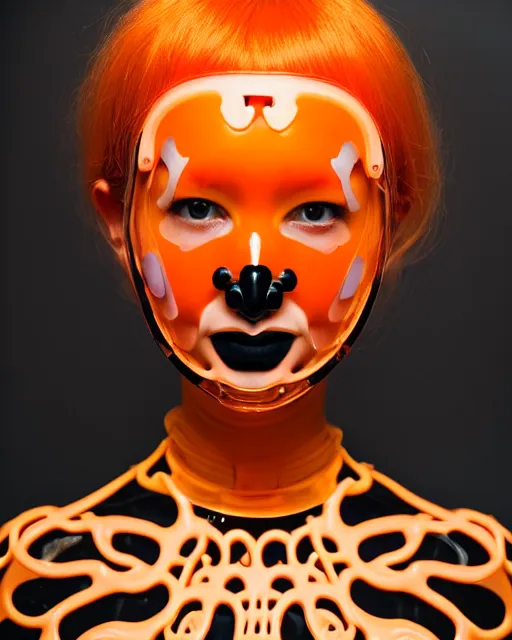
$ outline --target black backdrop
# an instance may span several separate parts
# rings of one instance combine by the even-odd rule
[[[446,182],[440,229],[432,251],[420,263],[405,269],[391,299],[377,311],[350,357],[331,375],[328,396],[328,417],[344,429],[344,442],[355,457],[368,461],[416,492],[447,507],[465,506],[492,513],[508,526],[512,526],[510,463],[512,452],[510,355],[512,210],[509,190],[512,182],[512,2],[506,0],[380,0],[376,4],[401,36],[426,82],[443,134]],[[163,437],[163,413],[179,402],[179,376],[155,347],[136,308],[123,289],[123,279],[98,234],[78,183],[72,105],[85,65],[104,28],[106,15],[119,4],[114,0],[4,0],[1,11],[2,119],[2,358],[0,461],[0,522],[37,504],[63,504],[90,492],[146,456]]]

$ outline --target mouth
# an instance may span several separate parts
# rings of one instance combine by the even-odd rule
[[[288,353],[296,336],[288,332],[276,331],[266,331],[254,336],[239,332],[220,332],[210,336],[214,349],[226,366],[236,371],[269,371],[278,366]]]

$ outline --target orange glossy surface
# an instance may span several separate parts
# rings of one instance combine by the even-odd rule
[[[235,618],[234,640],[251,639],[279,640],[281,620],[287,608],[296,602],[304,611],[308,629],[316,640],[353,639],[358,628],[369,638],[383,640],[436,640],[430,630],[403,619],[384,619],[370,614],[356,605],[351,596],[351,585],[358,579],[379,589],[411,593],[445,614],[455,625],[457,640],[504,640],[512,630],[512,587],[508,577],[512,575],[512,564],[505,556],[505,539],[512,543],[512,536],[492,517],[465,509],[449,511],[418,497],[366,465],[357,463],[340,447],[339,462],[350,467],[356,477],[343,480],[326,501],[321,516],[308,518],[307,523],[290,533],[279,530],[270,530],[256,540],[244,530],[234,530],[224,535],[206,520],[196,516],[188,499],[176,488],[172,476],[162,472],[151,473],[151,468],[167,452],[167,439],[148,459],[90,496],[63,508],[43,507],[21,515],[0,530],[0,543],[9,537],[8,549],[0,561],[0,568],[7,568],[0,589],[0,621],[7,617],[23,627],[42,629],[41,640],[59,640],[59,624],[70,613],[113,593],[140,593],[161,584],[169,592],[169,603],[158,613],[144,622],[107,622],[84,633],[79,640],[153,640],[162,631],[166,640],[185,637],[195,640],[205,638],[218,605],[230,606]],[[168,528],[129,516],[95,516],[90,510],[133,480],[151,491],[167,495],[178,505],[178,520]],[[505,616],[498,628],[484,630],[476,626],[451,602],[429,588],[428,581],[433,575],[464,585],[477,585],[495,593],[503,601]],[[54,579],[85,575],[91,577],[91,587],[66,598],[40,616],[23,616],[12,601],[16,588],[37,577]],[[488,560],[475,566],[459,566],[432,560],[416,560],[404,571],[392,567],[411,558],[428,534],[446,534],[457,530],[480,544],[487,552]],[[376,480],[422,513],[418,515],[400,515],[376,518],[351,527],[340,519],[340,505],[350,497],[364,495]],[[71,536],[91,534],[101,555],[118,569],[97,559],[62,563],[32,557],[28,550],[37,539],[55,530],[63,530]],[[152,539],[161,551],[153,566],[113,548],[113,536],[129,532]],[[359,555],[361,542],[389,532],[401,532],[406,540],[402,547],[365,563]],[[286,547],[287,563],[266,567],[261,557],[266,544],[278,541]],[[200,602],[200,610],[188,613],[174,631],[170,629],[183,607],[190,601]],[[307,538],[313,549],[306,564],[297,561],[297,545]],[[247,552],[240,562],[232,563],[229,556],[236,542],[244,545]],[[335,615],[318,606],[321,599],[334,603],[342,613],[345,625]],[[290,580],[291,588],[283,594],[272,586],[276,577]],[[188,540],[196,540],[196,547],[187,558],[178,552]],[[234,577],[242,581],[243,589],[236,594],[225,587]],[[220,552],[220,561],[214,564],[206,551],[210,543]]]
[[[238,275],[243,267],[251,262],[248,239],[256,231],[262,239],[260,263],[269,267],[274,275],[287,267],[294,267],[301,285],[289,295],[306,311],[311,323],[324,323],[328,310],[359,247],[370,218],[376,236],[368,238],[368,245],[379,249],[380,203],[371,203],[369,183],[361,166],[353,177],[353,188],[363,209],[350,217],[351,240],[344,248],[325,255],[298,242],[282,236],[278,227],[287,214],[300,204],[310,201],[327,201],[342,205],[347,204],[340,182],[330,165],[331,158],[335,158],[344,142],[352,141],[364,150],[360,130],[336,106],[303,99],[295,122],[283,134],[272,131],[260,117],[247,131],[240,133],[230,130],[221,117],[219,96],[201,96],[179,107],[168,118],[159,132],[157,148],[172,135],[181,154],[190,160],[178,184],[174,199],[205,198],[220,204],[232,217],[235,226],[231,232],[191,251],[183,251],[163,238],[158,229],[164,213],[155,206],[156,200],[165,190],[168,172],[164,164],[159,166],[150,191],[149,211],[136,212],[142,253],[153,240],[155,249],[162,258],[178,303],[179,314],[183,321],[198,324],[203,308],[218,294],[211,282],[213,272],[222,264]]]
[[[189,221],[159,208],[157,202],[165,191],[173,168],[160,161],[150,176],[139,171],[132,208],[131,237],[139,263],[148,252],[157,256],[168,280],[177,306],[177,317],[171,320],[165,317],[169,299],[158,299],[147,291],[158,326],[181,359],[204,377],[223,381],[219,368],[210,369],[203,344],[209,333],[202,334],[200,327],[207,306],[224,295],[213,287],[212,274],[221,266],[227,267],[236,279],[245,265],[252,264],[250,238],[256,233],[262,242],[258,262],[269,268],[275,279],[285,269],[293,269],[299,279],[296,289],[284,296],[305,319],[303,355],[296,376],[288,370],[275,376],[274,385],[306,378],[336,352],[361,314],[383,255],[383,199],[380,185],[365,174],[366,144],[364,125],[337,102],[320,96],[304,95],[297,98],[297,115],[283,131],[271,130],[262,113],[263,101],[252,101],[256,114],[247,130],[236,131],[227,124],[221,112],[221,96],[212,92],[197,94],[172,106],[160,122],[155,134],[155,152],[158,160],[165,142],[172,138],[180,155],[188,161],[177,183],[173,201],[201,198],[216,203],[228,217],[206,223]],[[356,146],[362,160],[349,174],[351,187],[361,208],[350,212],[340,179],[330,164],[347,141]],[[307,202],[328,202],[341,207],[345,213],[328,226],[302,224],[289,219],[290,213]],[[355,258],[364,260],[364,274],[354,297],[345,303],[336,323],[330,319],[330,311],[338,302],[340,291]],[[228,382],[243,389],[244,378],[230,371]],[[229,310],[221,330],[232,330],[234,325]],[[208,239],[192,244],[184,239],[195,236]],[[252,331],[249,323],[238,330]],[[162,233],[164,221],[171,232]]]

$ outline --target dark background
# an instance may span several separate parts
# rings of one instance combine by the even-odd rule
[[[512,209],[511,205],[512,159],[512,2],[508,0],[391,0],[375,3],[400,35],[427,84],[443,137],[446,185],[439,230],[430,253],[419,263],[405,269],[389,301],[380,305],[351,356],[330,376],[328,418],[343,428],[345,444],[356,458],[366,460],[422,496],[448,507],[465,506],[491,513],[512,528],[510,463],[512,452],[510,355]],[[105,26],[105,16],[120,4],[112,0],[11,0],[2,4],[0,32],[2,76],[2,338],[1,351],[0,522],[38,504],[64,504],[92,491],[148,455],[164,436],[162,420],[166,411],[179,402],[179,376],[156,348],[135,305],[124,291],[123,278],[100,237],[78,181],[72,106],[85,66]]]

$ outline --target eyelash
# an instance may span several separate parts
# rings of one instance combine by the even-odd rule
[[[293,209],[290,213],[287,214],[286,219],[293,220],[294,217],[298,216],[308,208],[315,207],[319,207],[328,210],[332,213],[332,216],[328,222],[305,221],[299,221],[295,220],[297,223],[319,228],[326,227],[332,225],[334,220],[343,220],[347,218],[348,211],[344,206],[325,201],[310,201],[301,204]]]
[[[299,205],[292,210],[285,216],[285,220],[292,221],[299,225],[320,231],[334,224],[334,220],[342,220],[347,218],[348,211],[344,206],[325,201],[309,201]],[[217,215],[213,218],[196,218],[197,223],[210,223],[216,220],[230,217],[228,212],[215,202],[204,198],[182,198],[171,203],[167,210],[170,213],[180,216],[184,207],[190,206],[197,201],[214,209]],[[332,216],[327,222],[319,222],[312,220],[295,220],[293,219],[305,212],[306,208],[321,207],[331,212]],[[190,216],[191,220],[185,220],[193,225],[194,216]],[[182,215],[181,217],[187,217]]]
[[[179,216],[183,207],[190,206],[195,202],[200,202],[214,209],[218,215],[213,219],[220,219],[229,217],[229,215],[225,209],[213,201],[203,198],[196,198],[192,197],[190,198],[183,198],[175,201],[168,207],[167,212],[172,213]],[[207,220],[197,218],[197,222],[211,222],[211,219]]]

